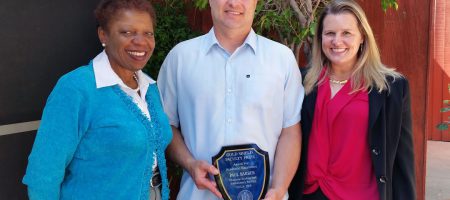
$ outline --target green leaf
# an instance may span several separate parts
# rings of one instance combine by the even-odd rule
[[[440,112],[446,112],[450,111],[450,107],[444,107],[446,108],[442,108],[441,107]]]
[[[256,7],[255,16],[258,16],[261,11],[263,10],[264,6],[264,5],[263,1],[259,1]]]
[[[387,5],[386,0],[382,0],[381,2],[381,6],[384,12],[386,12],[387,8]]]
[[[313,21],[310,25],[309,29],[310,31],[310,35],[313,36],[315,35],[315,30],[317,25],[316,21]]]
[[[399,7],[397,2],[392,3],[394,4],[395,11],[396,10],[398,10],[398,6]]]
[[[195,7],[201,10],[206,8],[208,4],[208,0],[195,0]]]
[[[448,124],[444,123],[441,123],[439,124],[435,127],[441,131],[449,130],[448,129]]]
[[[393,9],[398,10],[398,5],[397,0],[381,0],[381,6],[384,12],[386,12],[387,8],[395,8]]]

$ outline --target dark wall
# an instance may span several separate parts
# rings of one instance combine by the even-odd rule
[[[96,25],[93,12],[98,0],[48,0],[44,1],[28,0],[17,1],[11,0],[0,0],[0,7],[0,126],[9,124],[39,120],[47,98],[59,77],[77,67],[88,63],[95,55],[102,50],[97,38]],[[27,158],[32,146],[36,131],[23,132],[0,136],[0,200],[6,200],[27,199],[25,186],[20,183],[24,174],[27,162]]]
[[[34,140],[36,131],[28,132],[3,136],[0,137],[0,200],[20,200],[27,199],[26,186],[21,183],[21,180],[24,175],[26,167],[27,161],[28,156],[31,150]]]
[[[0,125],[37,120],[41,118],[41,113],[46,99],[57,80],[61,75],[81,65],[87,64],[91,58],[101,50],[96,34],[96,26],[93,13],[97,0],[48,0],[44,1],[28,0],[19,1],[9,0],[1,0],[0,5],[0,96]]]

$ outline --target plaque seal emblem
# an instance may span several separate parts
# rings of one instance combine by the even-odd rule
[[[253,196],[251,192],[247,190],[242,190],[242,191],[238,193],[237,200],[253,200]]]
[[[219,190],[225,200],[258,200],[263,199],[267,191],[270,173],[269,156],[267,152],[262,150],[255,144],[245,144],[241,145],[223,146],[219,153],[212,158],[213,165],[219,170],[219,174],[214,176],[216,182]]]

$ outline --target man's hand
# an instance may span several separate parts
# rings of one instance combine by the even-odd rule
[[[219,170],[212,165],[211,165],[204,161],[200,160],[192,160],[189,165],[188,170],[188,171],[195,183],[198,189],[207,189],[209,190],[219,198],[222,198],[222,196],[218,189],[217,189],[215,181],[209,179],[209,174],[215,175],[219,174]]]
[[[216,182],[209,179],[209,174],[216,175],[220,172],[218,169],[204,161],[196,160],[192,155],[185,144],[179,128],[172,126],[173,138],[172,142],[168,147],[167,151],[170,158],[177,163],[187,170],[190,175],[195,183],[198,189],[207,189],[217,196],[217,197],[222,198],[221,194],[216,187]]]
[[[263,200],[280,200],[284,197],[284,193],[281,192],[275,189],[271,188],[272,189],[269,189],[265,196]]]
[[[279,200],[283,199],[284,195],[284,193],[272,188],[271,188],[267,191],[266,195],[263,200]]]

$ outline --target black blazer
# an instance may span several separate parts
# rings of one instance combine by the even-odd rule
[[[368,132],[369,136],[368,147],[371,153],[371,159],[373,164],[380,196],[380,200],[416,200],[414,160],[411,117],[409,85],[407,80],[403,78],[396,78],[394,82],[393,78],[388,78],[389,81],[390,91],[384,91],[380,93],[374,87],[369,94],[369,123]],[[312,92],[305,97],[301,111],[302,145],[301,160],[296,174],[289,188],[289,200],[301,200],[303,192],[306,167],[308,143],[313,120],[317,93],[317,86]]]

